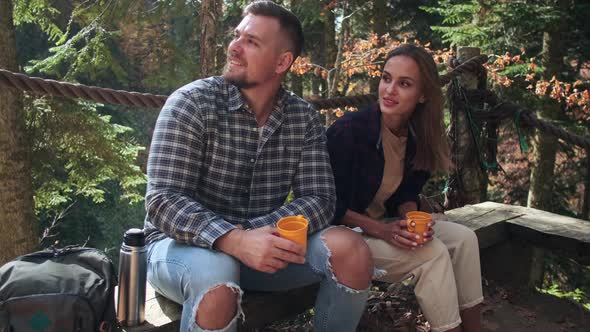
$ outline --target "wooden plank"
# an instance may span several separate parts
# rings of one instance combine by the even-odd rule
[[[507,221],[509,232],[514,238],[525,240],[532,244],[555,252],[573,259],[584,265],[590,265],[590,222],[583,220],[560,215],[536,209],[520,207],[512,209],[525,209],[528,213],[513,219]]]
[[[125,332],[157,332],[178,331],[179,327],[179,322],[181,314],[182,306],[156,293],[154,289],[148,283],[146,287],[146,301],[145,310],[146,322],[140,326],[123,328]]]
[[[490,230],[490,226],[494,226],[494,221],[500,220],[505,217],[505,222],[495,225],[506,237],[516,241],[525,241],[536,246],[559,252],[585,265],[590,264],[590,221],[563,216],[553,213],[536,209],[493,202],[484,202],[446,212],[450,220],[454,220],[475,230],[480,241],[480,248],[486,248],[489,241],[500,240],[501,235],[497,234],[498,230]]]
[[[584,264],[590,264],[590,222],[558,215],[544,211],[492,202],[485,202],[447,211],[442,219],[462,224],[475,231],[478,237],[480,249],[492,250],[487,254],[483,251],[482,262],[487,261],[486,256],[497,257],[500,251],[504,250],[502,257],[515,257],[515,252],[522,252],[522,259],[513,259],[516,265],[522,265],[523,276],[517,280],[526,280],[528,268],[526,263],[530,260],[525,252],[531,248],[530,243],[546,248],[564,251],[569,256]],[[313,305],[317,291],[317,284],[312,286],[283,293],[247,293],[242,302],[247,321],[240,325],[240,329],[250,330],[303,311]],[[139,327],[124,330],[130,332],[158,332],[178,331],[181,312],[181,306],[159,295],[148,284],[146,296],[146,323]],[[489,264],[494,271],[509,275],[514,279],[515,266],[508,264],[505,258],[499,258],[497,264]]]
[[[314,304],[319,284],[316,284],[283,292],[274,292],[270,293],[262,292],[247,292],[243,298],[242,305],[246,320],[240,323],[240,330],[249,330],[262,327],[278,320],[282,320],[303,312],[307,309],[310,309]],[[179,327],[179,322],[182,310],[182,306],[166,298],[159,294],[148,284],[146,288],[146,306],[145,308],[146,322],[140,326],[123,329],[127,332],[159,332],[178,331]]]
[[[245,321],[240,324],[239,330],[256,330],[274,322],[289,318],[301,313],[313,307],[319,287],[319,283],[283,292],[246,292],[242,304],[245,316]]]
[[[505,221],[518,217],[521,213],[503,209],[497,206],[488,206],[478,204],[474,205],[467,205],[463,207],[451,210],[445,212],[445,216],[449,221],[456,222],[468,227],[474,231],[478,238],[480,249],[484,249],[492,246],[507,240],[509,236]]]

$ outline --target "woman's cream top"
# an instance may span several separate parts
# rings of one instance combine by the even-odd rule
[[[404,165],[407,137],[399,137],[394,134],[385,126],[384,121],[381,121],[381,138],[384,154],[385,161],[382,181],[380,186],[372,201],[365,211],[368,216],[375,219],[381,218],[386,214],[385,201],[390,198],[400,185],[404,174]]]

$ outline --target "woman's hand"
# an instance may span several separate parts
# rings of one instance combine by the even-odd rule
[[[401,248],[408,249],[412,250],[416,248],[421,247],[433,239],[434,231],[432,227],[435,223],[434,219],[429,225],[430,227],[427,233],[423,233],[424,241],[423,245],[416,242],[418,235],[408,231],[407,226],[407,220],[404,219],[388,224],[393,226],[391,227],[390,240],[385,240],[393,245]]]

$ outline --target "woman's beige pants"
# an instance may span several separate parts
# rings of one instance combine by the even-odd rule
[[[445,331],[460,325],[461,321],[459,311],[477,305],[483,301],[478,241],[475,233],[466,227],[452,222],[437,221],[434,227],[434,239],[420,248],[409,250],[396,247],[380,239],[364,236],[372,252],[376,268],[382,269],[388,272],[378,281],[393,282],[398,282],[412,277],[415,284],[415,293],[418,302],[425,316],[429,322],[434,332]]]

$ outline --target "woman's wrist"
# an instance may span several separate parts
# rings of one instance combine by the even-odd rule
[[[386,224],[375,220],[371,220],[370,226],[367,232],[371,237],[373,237],[385,240],[387,239],[387,230]]]

